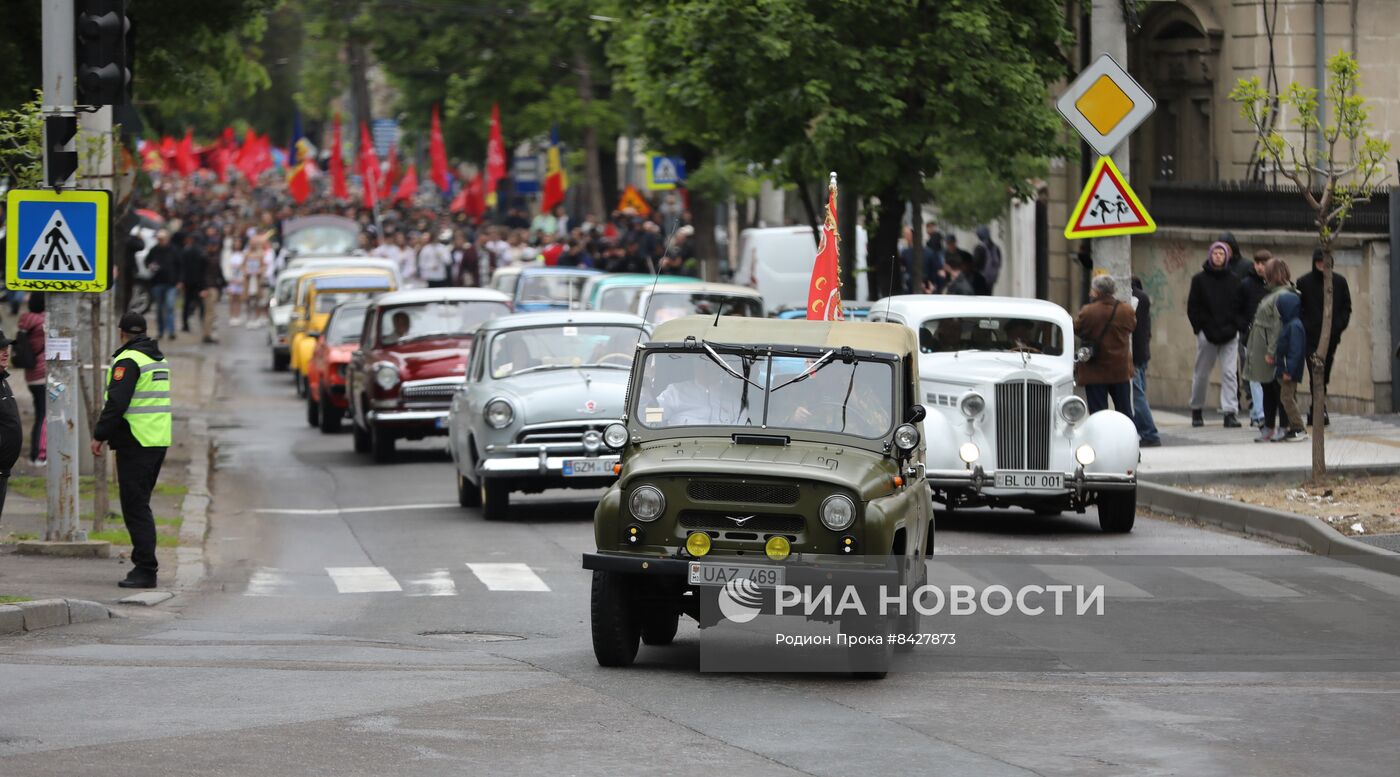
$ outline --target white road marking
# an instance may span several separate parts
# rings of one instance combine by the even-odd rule
[[[1036,564],[1035,567],[1049,576],[1063,583],[1091,587],[1099,585],[1104,586],[1106,596],[1114,598],[1154,598],[1150,593],[1132,584],[1114,577],[1097,568],[1081,565]]]
[[[325,569],[341,593],[400,592],[402,588],[396,579],[383,567],[329,567]]]
[[[535,574],[528,565],[521,563],[467,563],[466,565],[476,577],[491,591],[541,591],[546,592],[551,590],[545,582]]]
[[[1400,597],[1400,578],[1371,570],[1348,565],[1344,566],[1315,567],[1317,571],[1355,582],[1394,596]]]
[[[455,596],[457,592],[454,580],[452,579],[449,571],[445,569],[437,569],[423,575],[408,577],[404,580],[405,589],[408,596]]]
[[[250,596],[267,596],[276,595],[284,592],[291,587],[291,579],[281,570],[263,567],[255,570],[250,579],[244,594]]]
[[[429,503],[425,504],[417,504],[382,506],[307,509],[285,508],[260,508],[253,511],[258,514],[281,515],[331,515],[420,510],[428,510],[460,507],[454,503]]]
[[[1219,567],[1175,567],[1176,571],[1225,588],[1244,597],[1255,598],[1286,598],[1303,596],[1301,592],[1277,583],[1232,569]]]

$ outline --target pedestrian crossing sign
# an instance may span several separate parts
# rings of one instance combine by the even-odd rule
[[[653,153],[648,155],[648,163],[646,169],[646,188],[653,191],[666,190],[672,190],[684,184],[686,176],[684,159],[680,157],[665,156]]]
[[[11,190],[7,196],[6,285],[11,290],[66,292],[101,292],[108,288],[110,192],[103,190]]]
[[[1156,224],[1109,157],[1100,157],[1093,170],[1063,233],[1067,239],[1077,239],[1148,233],[1156,231]]]

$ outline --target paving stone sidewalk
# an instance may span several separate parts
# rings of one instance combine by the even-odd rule
[[[1143,449],[1140,471],[1144,478],[1151,479],[1154,474],[1231,472],[1252,473],[1304,469],[1311,467],[1311,441],[1254,443],[1259,431],[1247,426],[1229,429],[1223,427],[1221,414],[1207,411],[1205,427],[1191,427],[1189,410],[1153,409],[1153,415],[1163,440],[1163,447]],[[1329,467],[1400,466],[1400,415],[1364,417],[1333,414],[1330,425],[1326,427],[1326,456]]]

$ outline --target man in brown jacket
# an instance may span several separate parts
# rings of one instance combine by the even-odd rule
[[[1131,381],[1134,374],[1130,339],[1136,326],[1136,317],[1131,304],[1115,299],[1116,283],[1110,275],[1097,275],[1091,281],[1090,302],[1082,308],[1075,320],[1075,333],[1083,344],[1092,348],[1093,357],[1076,365],[1076,382],[1084,388],[1090,413],[1107,409],[1110,395],[1115,409],[1132,417]]]

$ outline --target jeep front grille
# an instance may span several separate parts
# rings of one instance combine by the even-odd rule
[[[786,505],[795,504],[799,498],[799,487],[791,484],[777,484],[751,483],[732,481],[710,481],[691,481],[687,486],[687,494],[690,499],[700,501]]]
[[[742,511],[734,511],[730,513],[695,510],[684,510],[679,513],[678,522],[682,528],[694,530],[743,531],[748,532],[794,534],[804,531],[806,523],[803,517],[795,515],[767,514],[752,514]]]
[[[1017,380],[998,384],[995,388],[995,414],[998,469],[1021,470],[1049,470],[1049,453],[1052,430],[1051,387],[1039,381]]]

